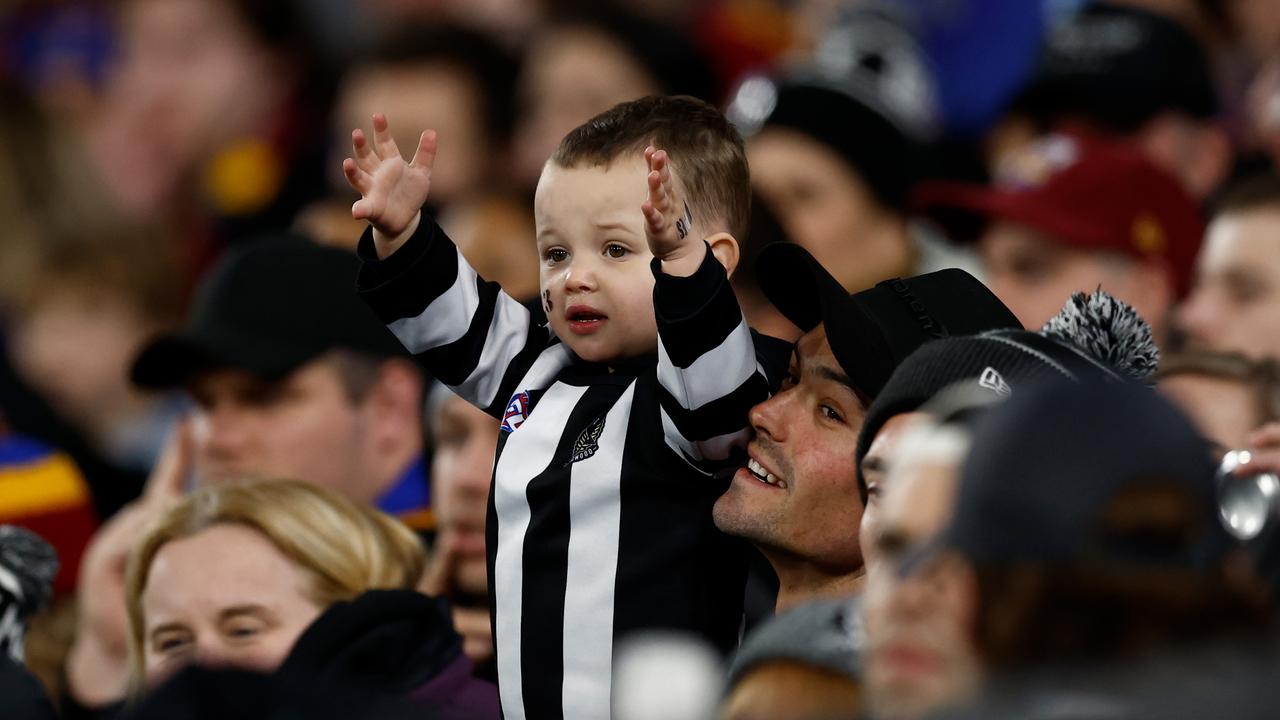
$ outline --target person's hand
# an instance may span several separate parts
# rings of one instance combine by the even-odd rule
[[[87,706],[102,706],[119,700],[125,696],[128,680],[127,646],[128,626],[125,592],[125,572],[128,556],[147,526],[181,499],[194,452],[190,421],[184,419],[175,428],[139,499],[123,508],[98,530],[89,544],[81,561],[77,593],[77,633],[67,661],[68,689],[77,701]]]
[[[458,568],[466,553],[455,534],[445,529],[440,532],[436,546],[418,588],[420,592],[433,597],[450,597],[457,589]],[[495,654],[488,608],[459,607],[455,605],[452,609],[452,617],[455,630],[462,636],[464,653],[476,664],[491,660]]]
[[[645,218],[646,241],[654,256],[663,262],[663,272],[680,275],[691,275],[701,262],[704,252],[702,239],[693,235],[693,220],[688,203],[679,194],[666,151],[650,146],[643,152],[649,169],[647,179],[648,195],[641,208]]]
[[[379,257],[385,258],[401,246],[415,230],[420,220],[420,210],[429,195],[431,174],[437,149],[437,135],[432,129],[423,132],[412,160],[406,163],[389,131],[387,119],[380,113],[373,116],[374,135],[372,145],[359,127],[352,132],[353,157],[344,158],[343,169],[348,183],[363,196],[352,205],[352,217],[357,220],[367,220],[373,227],[375,244]]]
[[[1239,475],[1250,475],[1267,472],[1280,474],[1280,422],[1273,422],[1265,425],[1249,434],[1247,442],[1251,457],[1248,463],[1239,467],[1235,473]]]

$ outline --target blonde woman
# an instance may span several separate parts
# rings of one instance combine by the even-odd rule
[[[275,481],[205,487],[190,495],[148,527],[128,559],[126,584],[132,683],[135,690],[154,685],[182,666],[193,664],[243,667],[266,672],[288,667],[317,681],[355,684],[446,708],[462,701],[475,717],[497,716],[496,689],[470,678],[470,666],[444,606],[414,591],[424,571],[425,553],[413,532],[389,516],[308,483]]]

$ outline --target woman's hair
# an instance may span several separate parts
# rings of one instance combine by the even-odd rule
[[[127,563],[125,586],[129,626],[130,669],[135,684],[139,684],[143,674],[145,621],[142,600],[153,561],[164,544],[192,536],[219,524],[236,524],[260,532],[301,571],[306,579],[303,594],[322,608],[354,598],[373,588],[413,589],[417,584],[425,568],[426,554],[416,534],[394,518],[317,486],[295,481],[266,481],[208,486],[194,492],[150,525],[133,549]]]

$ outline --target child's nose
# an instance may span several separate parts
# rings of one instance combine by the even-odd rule
[[[582,292],[596,289],[596,280],[594,271],[587,262],[579,261],[570,265],[566,272],[565,288],[568,292]]]

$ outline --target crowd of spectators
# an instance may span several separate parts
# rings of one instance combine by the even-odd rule
[[[0,718],[324,717],[807,718],[1280,718],[1275,612],[1280,605],[1280,4],[1278,0],[12,0],[0,3]]]

